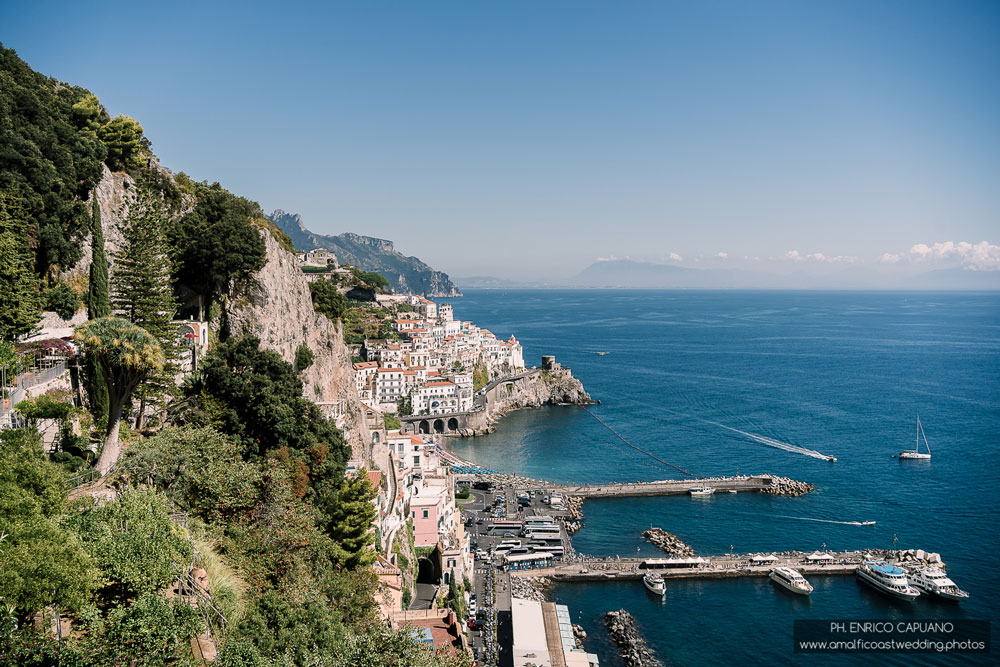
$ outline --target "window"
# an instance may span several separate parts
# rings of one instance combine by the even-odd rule
[[[423,509],[422,512],[422,518],[426,519],[427,518],[429,517],[429,513],[428,509]]]
[[[413,462],[415,466],[421,465],[420,464],[420,459],[419,455],[417,455],[413,457]]]

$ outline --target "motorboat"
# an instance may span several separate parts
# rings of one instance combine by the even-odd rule
[[[700,486],[689,489],[689,494],[693,497],[700,497],[709,496],[714,493],[714,488],[710,486]]]
[[[864,562],[856,568],[856,575],[860,580],[877,589],[892,596],[906,600],[912,600],[920,596],[920,592],[915,588],[910,586],[906,576],[902,569],[883,560],[870,560]]]
[[[930,450],[918,415],[915,423],[917,427],[916,441],[914,450],[905,450],[899,453],[898,457],[900,460],[907,459],[911,459],[926,460],[931,458]],[[920,442],[922,436],[927,453],[920,452]]]
[[[804,595],[809,595],[813,590],[813,586],[798,572],[792,568],[784,567],[777,567],[770,572],[769,578],[778,585],[793,593]]]
[[[960,589],[947,575],[944,571],[938,568],[924,568],[911,573],[909,580],[912,585],[927,593],[934,594],[950,600],[961,601],[969,597],[968,593]]]
[[[663,596],[665,593],[665,583],[664,579],[661,575],[651,571],[647,571],[643,577],[643,584],[648,591],[654,594]]]

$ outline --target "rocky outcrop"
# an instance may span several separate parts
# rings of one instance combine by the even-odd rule
[[[762,475],[762,477],[771,477],[771,486],[761,490],[762,493],[773,495],[785,495],[793,497],[806,494],[812,491],[815,487],[813,484],[774,475]]]
[[[510,583],[511,594],[514,598],[530,600],[541,602],[545,602],[545,589],[552,583],[547,577],[523,577],[511,576]]]
[[[695,555],[695,551],[676,536],[660,528],[656,527],[643,531],[642,535],[650,542],[669,555],[677,557],[689,557]]]
[[[605,620],[611,640],[619,647],[621,660],[629,667],[650,667],[661,664],[654,656],[638,632],[635,619],[627,610],[622,610],[606,612]]]
[[[579,380],[572,376],[570,369],[565,367],[555,371],[544,370],[524,373],[509,380],[502,380],[491,382],[480,405],[485,406],[490,423],[485,427],[473,430],[462,435],[479,435],[494,431],[493,422],[508,412],[519,409],[540,407],[544,405],[574,404],[581,405],[590,404],[594,402]]]
[[[354,459],[367,463],[371,461],[371,438],[355,387],[350,357],[338,325],[314,311],[308,284],[295,256],[282,248],[267,230],[259,230],[266,244],[266,264],[254,277],[249,286],[234,294],[227,303],[225,315],[232,335],[254,335],[260,339],[262,348],[275,351],[291,364],[299,346],[305,344],[314,354],[313,365],[301,372],[304,396],[334,414],[343,414],[344,433],[352,447]]]
[[[304,251],[321,248],[332,251],[340,264],[349,264],[366,271],[373,271],[385,276],[394,292],[421,294],[427,297],[446,297],[461,296],[461,292],[445,273],[433,269],[416,257],[404,255],[396,250],[392,241],[350,233],[331,236],[316,234],[306,229],[300,215],[287,213],[279,209],[272,212],[268,217],[291,238],[297,250]]]

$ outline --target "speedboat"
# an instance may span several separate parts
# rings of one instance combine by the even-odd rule
[[[689,489],[689,493],[692,497],[711,496],[714,492],[714,488],[709,486],[701,486]]]
[[[909,580],[914,586],[927,593],[934,594],[950,600],[960,601],[968,598],[969,594],[961,589],[948,577],[944,571],[938,568],[924,568],[912,573]]]
[[[931,458],[930,450],[918,416],[917,417],[917,430],[916,441],[914,450],[905,450],[899,453],[898,457],[900,460],[907,459],[920,459],[925,460]],[[919,451],[920,440],[922,436],[927,452],[923,453]]]
[[[770,579],[780,586],[794,593],[804,595],[809,595],[813,590],[813,586],[798,572],[792,568],[784,567],[779,567],[772,570],[769,576]]]
[[[838,459],[835,456],[831,455],[826,455],[825,459],[830,462],[837,462]]]
[[[919,591],[910,585],[904,572],[898,567],[883,560],[871,560],[864,562],[856,568],[856,575],[860,580],[885,593],[904,600],[912,600],[920,596]]]
[[[665,582],[662,576],[654,572],[648,571],[643,575],[643,584],[648,591],[657,595],[665,595]]]

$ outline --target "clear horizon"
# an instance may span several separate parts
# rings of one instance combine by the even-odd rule
[[[145,7],[115,2],[94,7],[56,1],[6,7],[2,40],[38,71],[96,93],[110,113],[138,118],[165,167],[214,182],[272,209],[300,213],[308,230],[323,234],[351,232],[393,240],[399,250],[451,275],[564,281],[600,258],[624,258],[678,265],[818,276],[843,271],[900,277],[937,269],[1000,270],[1000,123],[1000,4],[986,2],[718,3],[696,6],[673,3],[508,3],[493,5],[438,2],[416,6],[178,4]]]

